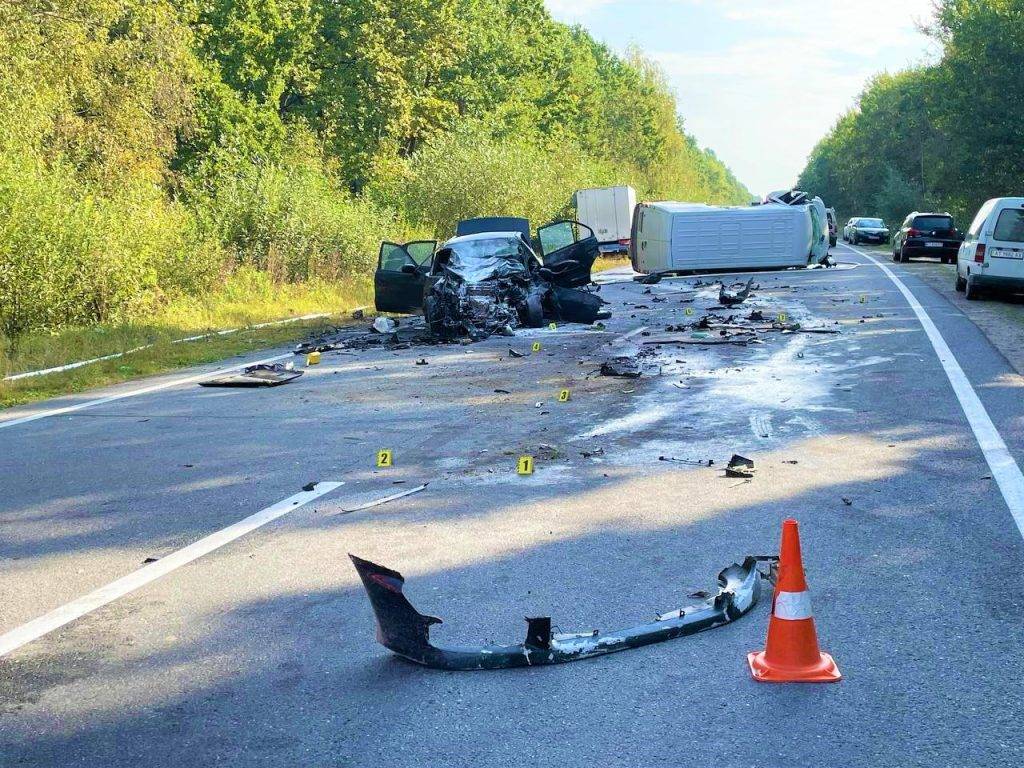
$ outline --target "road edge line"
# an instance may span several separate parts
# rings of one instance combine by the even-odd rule
[[[1024,476],[972,385],[936,326],[926,311],[910,290],[890,268],[867,253],[848,245],[843,246],[872,262],[885,273],[905,298],[922,326],[944,370],[985,458],[1020,534],[1024,538]]]
[[[344,482],[324,481],[316,484],[313,489],[295,494],[237,522],[204,537],[182,548],[28,622],[0,635],[0,658],[85,615],[118,599],[287,514],[341,486]]]
[[[234,365],[226,368],[220,368],[200,374],[161,383],[84,402],[49,410],[34,413],[6,420],[0,420],[0,430],[38,420],[44,418],[69,413],[131,397],[136,396],[202,380],[223,373],[255,365],[269,364],[293,357],[293,353],[287,353],[256,361]]]

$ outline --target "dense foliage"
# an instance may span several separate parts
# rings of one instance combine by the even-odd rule
[[[992,197],[1024,194],[1024,124],[1018,117],[1024,104],[1024,0],[940,0],[930,33],[941,46],[941,58],[933,65],[875,78],[861,95],[858,106],[840,119],[831,132],[813,151],[798,185],[821,195],[845,215],[880,215],[893,224],[913,210],[950,210],[965,227],[981,203]]]
[[[207,291],[241,265],[287,281],[326,280],[370,271],[379,239],[421,232],[444,236],[460,216],[485,213],[527,214],[537,221],[566,210],[573,190],[592,183],[632,183],[645,196],[740,202],[748,195],[718,160],[684,133],[671,93],[656,69],[638,55],[619,57],[581,31],[552,21],[540,0],[0,0],[0,335],[143,316],[164,301]]]

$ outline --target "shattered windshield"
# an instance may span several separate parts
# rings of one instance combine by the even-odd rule
[[[439,263],[466,282],[477,282],[512,277],[526,277],[528,272],[522,248],[518,238],[508,237],[466,240],[449,244],[439,255]]]

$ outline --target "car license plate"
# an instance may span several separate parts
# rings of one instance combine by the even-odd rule
[[[938,242],[927,242],[926,241],[925,246],[931,248],[940,248],[942,247],[942,243]]]
[[[993,258],[1014,259],[1021,260],[1024,256],[1024,252],[1012,249],[993,249],[992,254]]]

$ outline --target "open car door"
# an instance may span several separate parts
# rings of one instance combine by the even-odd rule
[[[416,241],[405,244],[383,242],[380,248],[378,264],[374,279],[375,291],[375,306],[378,311],[410,314],[422,312],[424,288],[434,252],[436,248],[436,241]]]
[[[563,220],[554,222],[540,228],[537,234],[544,266],[544,277],[557,286],[573,288],[581,287],[591,282],[591,268],[599,252],[598,240],[590,228],[579,222]]]

